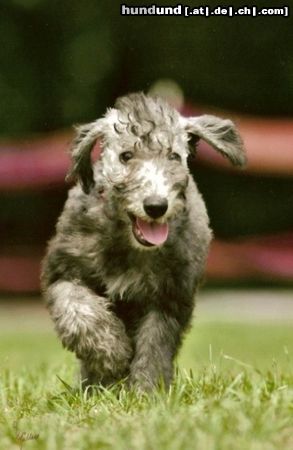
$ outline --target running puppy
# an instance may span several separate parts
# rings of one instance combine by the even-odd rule
[[[190,139],[203,139],[229,159],[235,165],[244,165],[245,157],[242,141],[232,122],[209,115],[185,118],[161,99],[138,93],[118,99],[114,107],[108,110],[104,117],[77,129],[77,136],[72,147],[73,164],[70,175],[79,181],[71,190],[63,212],[57,224],[56,236],[51,240],[43,265],[42,286],[45,299],[57,332],[64,346],[75,353],[81,364],[81,378],[84,386],[99,384],[108,385],[127,376],[130,385],[142,390],[150,390],[162,380],[167,388],[172,380],[173,361],[192,316],[196,291],[202,277],[211,237],[208,218],[205,205],[187,166]],[[102,149],[101,158],[92,166],[90,152],[99,138]]]

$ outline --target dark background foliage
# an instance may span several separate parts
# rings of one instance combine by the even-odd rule
[[[120,15],[120,2],[100,0],[2,0],[0,7],[1,64],[0,95],[2,106],[0,110],[0,131],[2,135],[20,135],[24,133],[54,130],[76,122],[89,120],[101,114],[117,95],[130,91],[147,88],[158,78],[172,78],[178,82],[189,99],[200,103],[243,112],[268,116],[293,114],[293,30],[290,18],[276,17],[185,17],[156,16],[132,17]],[[257,2],[258,6],[281,6],[270,0]],[[175,5],[179,2],[160,0],[159,5]],[[126,1],[127,6],[138,5],[144,2]],[[219,1],[207,1],[208,6],[217,6]],[[232,6],[243,6],[243,1],[236,0]],[[189,1],[189,5],[198,6]]]

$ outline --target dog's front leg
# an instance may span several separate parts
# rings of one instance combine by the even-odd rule
[[[82,370],[81,375],[84,386],[99,383],[108,384],[125,376],[128,372],[130,360],[132,356],[132,348],[129,339],[126,334],[124,325],[109,308],[109,301],[105,298],[98,296],[88,288],[77,282],[65,281],[58,281],[47,288],[46,293],[46,301],[58,334],[64,346],[74,352],[81,361]]]
[[[146,391],[150,390],[162,382],[166,388],[171,384],[173,373],[173,360],[180,341],[181,327],[176,319],[160,311],[156,310],[148,313],[141,323],[136,334],[135,341],[135,352],[133,360],[131,364],[130,373],[130,385],[136,387],[142,391]]]

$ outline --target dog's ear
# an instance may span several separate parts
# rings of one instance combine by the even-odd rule
[[[84,125],[76,127],[76,136],[72,144],[71,148],[72,166],[66,178],[67,180],[72,178],[79,180],[84,192],[88,194],[95,184],[91,158],[91,152],[96,142],[97,138],[101,137],[103,133],[103,119],[98,119],[97,121]]]
[[[242,139],[234,124],[231,120],[218,118],[212,115],[201,115],[203,116],[196,117],[184,118],[184,126],[188,134],[191,134],[191,140],[194,136],[199,139],[203,139],[224,156],[228,158],[232,163],[233,165],[242,166],[246,165],[246,157]]]

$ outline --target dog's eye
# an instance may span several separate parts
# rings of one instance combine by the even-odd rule
[[[171,160],[175,160],[179,162],[181,162],[181,157],[178,153],[174,152],[173,152],[169,154],[168,159]]]
[[[127,152],[122,152],[119,156],[120,162],[124,163],[124,164],[128,162],[129,160],[133,158],[134,155],[133,152],[129,151],[125,151]]]

